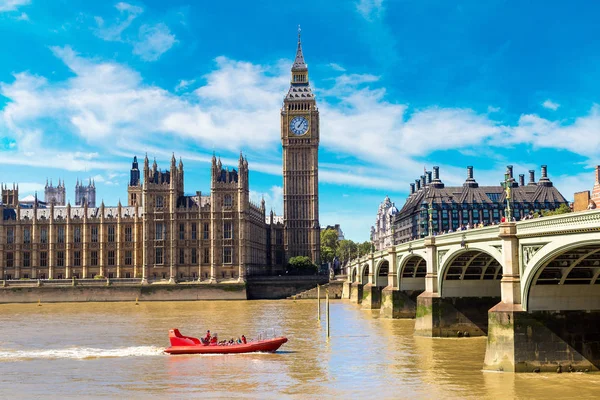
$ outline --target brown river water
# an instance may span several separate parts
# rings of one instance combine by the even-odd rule
[[[486,338],[439,339],[413,337],[414,320],[381,320],[375,312],[361,310],[353,303],[333,301],[330,308],[331,339],[326,340],[324,303],[321,323],[317,321],[316,300],[283,301],[231,301],[140,303],[101,303],[0,305],[0,399],[27,398],[116,398],[121,399],[174,398],[242,398],[271,399],[292,398],[315,399],[329,398],[434,399],[557,399],[564,398],[591,399],[600,397],[600,374],[569,373],[557,374],[522,374],[483,372],[482,368]],[[221,339],[246,335],[253,338],[264,328],[276,328],[290,339],[276,354],[166,356],[162,351],[168,344],[167,330],[174,327],[179,327],[184,335],[201,336],[208,329],[219,334]]]

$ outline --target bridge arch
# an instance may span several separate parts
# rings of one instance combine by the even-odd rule
[[[441,297],[501,297],[500,281],[502,277],[502,254],[497,248],[483,244],[462,246],[457,245],[450,248],[442,256],[438,271],[438,291]]]
[[[426,261],[423,254],[414,253],[405,256],[399,264],[397,273],[398,279],[398,289],[407,291],[414,290],[419,290],[421,291],[425,290],[425,278],[427,271]]]
[[[373,276],[375,286],[380,287],[386,287],[388,283],[388,279],[390,264],[386,258],[382,258],[377,264],[375,269],[374,278]]]
[[[370,269],[370,265],[369,263],[365,263],[360,267],[359,282],[360,283],[364,285],[368,283],[368,277]]]
[[[351,283],[353,283],[357,282],[358,272],[358,266],[356,266],[351,269]]]
[[[574,235],[547,244],[541,247],[526,264],[524,259],[521,293],[522,305],[526,311],[557,310],[600,310],[600,233],[587,234],[583,235]]]

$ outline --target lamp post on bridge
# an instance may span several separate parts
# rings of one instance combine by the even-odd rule
[[[429,235],[427,236],[433,236],[433,222],[432,218],[433,214],[433,205],[431,200],[428,205],[428,225]]]
[[[509,173],[505,173],[505,178],[503,184],[502,182],[502,187],[504,188],[506,195],[505,214],[506,222],[510,222],[512,220],[512,216],[510,204],[511,198],[511,190],[512,182],[511,182]]]

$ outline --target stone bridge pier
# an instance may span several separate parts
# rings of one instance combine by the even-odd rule
[[[467,337],[488,335],[488,310],[500,301],[500,280],[502,276],[501,253],[499,249],[478,242],[469,243],[459,238],[460,242],[447,245],[443,247],[436,245],[436,237],[425,238],[427,272],[425,279],[425,290],[417,299],[415,334],[420,336],[443,337]]]
[[[501,234],[503,238],[504,274],[502,281],[502,301],[489,311],[489,327],[484,369],[501,371],[524,372],[547,372],[598,371],[600,366],[600,242],[599,224],[593,231],[577,233],[557,238],[526,236],[527,230],[534,230],[536,224],[531,222],[530,226],[510,224],[501,227]],[[547,229],[540,220],[538,228]]]
[[[488,336],[484,368],[497,371],[531,372],[546,371],[559,372],[600,370],[600,209],[509,223],[419,239],[376,252],[351,263],[344,295],[368,310],[380,308],[381,316],[392,318],[415,318],[415,335],[433,337],[459,337]]]
[[[381,316],[385,318],[415,318],[416,314],[416,308],[417,296],[421,294],[425,289],[426,264],[423,252],[415,251],[411,250],[405,254],[394,257],[396,264],[391,271],[396,271],[396,273],[390,273],[388,280],[388,285],[382,290],[381,297]]]

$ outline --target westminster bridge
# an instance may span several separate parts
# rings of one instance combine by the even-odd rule
[[[400,244],[352,261],[348,268],[348,281],[344,283],[343,297],[360,304],[367,309],[379,309],[384,318],[415,318],[415,335],[438,337],[488,336],[484,369],[518,372],[600,370],[600,209],[508,223],[429,237]]]

